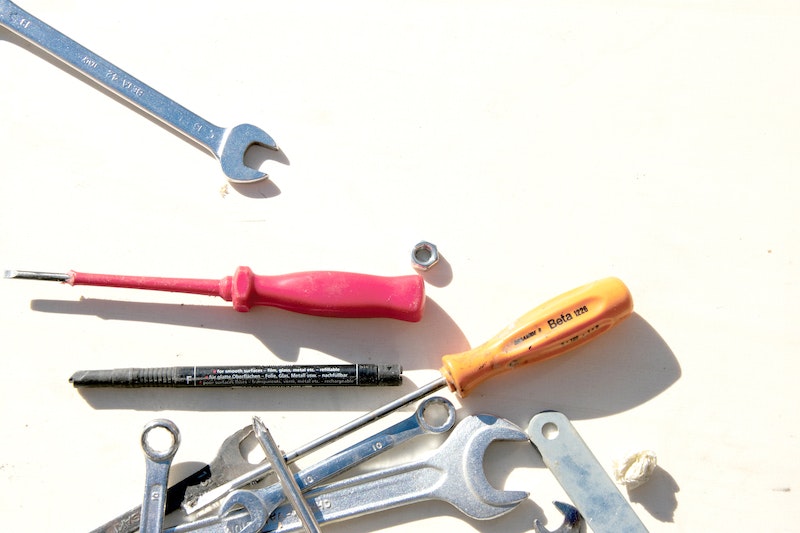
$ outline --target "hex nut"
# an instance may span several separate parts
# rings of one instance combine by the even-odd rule
[[[436,245],[426,241],[422,241],[414,246],[411,255],[413,267],[418,270],[424,271],[428,270],[438,263],[439,259],[439,255]]]

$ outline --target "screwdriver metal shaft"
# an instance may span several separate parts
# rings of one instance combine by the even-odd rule
[[[618,278],[607,278],[571,290],[531,310],[513,322],[484,344],[467,351],[442,357],[441,376],[421,387],[340,427],[321,436],[285,455],[284,460],[289,463],[356,430],[436,391],[447,387],[461,397],[466,397],[476,386],[492,377],[510,370],[558,356],[594,339],[627,318],[633,311],[633,300],[627,287]],[[235,489],[262,478],[272,469],[267,462],[201,495],[194,502],[184,502],[183,507],[188,515],[213,503]]]
[[[255,275],[249,267],[239,266],[233,275],[218,279],[203,279],[95,274],[72,271],[61,273],[15,270],[5,270],[5,278],[64,282],[70,285],[88,285],[153,290],[217,296],[232,303],[235,310],[245,312],[256,306],[271,306],[298,313],[320,316],[347,318],[389,318],[413,322],[421,320],[425,300],[424,281],[419,274],[391,277],[332,271],[312,271],[273,276]]]

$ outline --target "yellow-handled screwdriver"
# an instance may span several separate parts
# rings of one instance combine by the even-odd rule
[[[347,424],[316,439],[283,457],[288,463],[435,391],[447,386],[460,397],[466,397],[477,385],[496,375],[518,367],[558,356],[595,338],[628,317],[633,311],[633,301],[629,290],[621,280],[611,277],[594,282],[569,291],[533,309],[509,325],[489,341],[469,351],[444,356],[442,360],[441,377],[415,391],[358,418]],[[196,500],[182,504],[186,513],[192,513],[218,500],[234,489],[261,478],[271,470],[270,464],[264,464],[202,495]]]

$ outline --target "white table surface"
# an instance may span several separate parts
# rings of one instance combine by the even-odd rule
[[[541,409],[564,411],[605,467],[629,450],[653,449],[660,464],[649,484],[624,494],[650,531],[800,531],[793,511],[800,503],[798,348],[800,145],[800,8],[791,1],[405,2],[125,2],[21,0],[22,7],[203,117],[222,126],[253,123],[273,135],[288,161],[264,160],[270,182],[230,186],[212,156],[110,97],[8,32],[0,29],[0,175],[1,268],[218,278],[245,264],[262,274],[331,269],[393,276],[411,273],[409,250],[420,239],[437,243],[444,260],[426,275],[428,303],[422,322],[317,318],[262,307],[242,315],[210,297],[0,280],[0,334],[5,372],[0,394],[3,417],[0,512],[3,530],[88,531],[141,501],[145,474],[139,432],[153,417],[171,418],[183,433],[173,475],[210,460],[225,437],[260,415],[282,447],[292,449],[439,376],[440,356],[478,345],[527,310],[566,290],[609,275],[624,279],[635,299],[635,315],[618,328],[568,355],[491,380],[457,404],[459,419],[472,413],[491,413],[523,426]],[[374,389],[158,390],[76,391],[67,381],[75,369],[187,365],[370,362],[402,363],[403,387]],[[554,528],[560,517],[550,502],[566,496],[530,446],[503,442],[490,448],[485,461],[488,479],[501,488],[529,490],[532,497],[506,516],[487,522],[471,521],[443,502],[428,502],[329,527],[326,531],[444,531],[525,532],[538,517]],[[377,464],[417,457],[436,443],[421,441]],[[371,427],[376,430],[408,415],[407,409]]]

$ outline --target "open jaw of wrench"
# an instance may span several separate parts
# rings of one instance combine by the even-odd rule
[[[584,522],[583,518],[578,509],[571,505],[560,501],[554,501],[553,503],[556,507],[564,516],[562,524],[555,530],[550,530],[544,527],[537,518],[534,522],[534,533],[582,533]]]
[[[160,533],[163,527],[168,479],[171,463],[176,453],[180,443],[180,434],[176,425],[171,421],[164,419],[157,419],[150,422],[144,427],[141,437],[141,444],[146,460],[146,477],[140,527],[141,533]],[[151,444],[151,433],[165,429],[171,440],[170,444],[165,448],[155,447]]]
[[[455,408],[450,401],[442,397],[431,397],[422,402],[410,417],[354,445],[296,473],[294,477],[299,489],[304,492],[311,488],[417,436],[428,434],[439,434],[449,431],[455,424]],[[221,532],[238,531],[249,531],[257,526],[253,531],[258,531],[264,526],[265,520],[285,499],[282,484],[276,483],[266,487],[250,490],[243,489],[234,491],[224,501],[217,515],[182,524],[166,530],[170,533],[178,533],[188,531]],[[443,417],[434,411],[437,406],[446,410]],[[258,504],[253,500],[252,496],[256,496]],[[265,518],[259,522],[261,515]]]
[[[316,488],[306,494],[306,499],[313,505],[317,521],[321,524],[349,519],[426,500],[441,500],[449,503],[471,519],[485,520],[495,518],[511,511],[529,496],[528,492],[499,490],[491,485],[485,475],[483,463],[485,453],[490,444],[496,441],[528,441],[527,436],[520,428],[504,419],[488,415],[472,415],[460,422],[445,442],[424,459],[364,474]],[[277,532],[300,531],[302,527],[290,506],[282,506],[273,512],[263,531]]]
[[[541,455],[545,464],[555,476],[594,533],[615,533],[621,531],[628,533],[647,533],[647,529],[638,517],[565,415],[554,411],[546,411],[536,415],[532,418],[526,431],[532,443]]]
[[[224,440],[215,458],[207,465],[168,488],[166,496],[166,504],[165,513],[168,514],[179,509],[184,499],[194,499],[199,495],[251,470],[253,466],[243,454],[242,445],[245,440],[253,434],[253,428],[251,424],[234,433]],[[137,506],[92,531],[91,533],[132,533],[138,530],[141,517],[141,506]]]
[[[245,165],[244,154],[251,146],[258,145],[277,151],[277,144],[266,132],[250,124],[243,124],[230,128],[221,128],[205,120],[79,44],[35,17],[9,0],[0,0],[0,24],[106,88],[116,95],[149,114],[209,151],[219,160],[223,171],[231,182],[238,183],[259,181],[266,178],[268,174]]]

